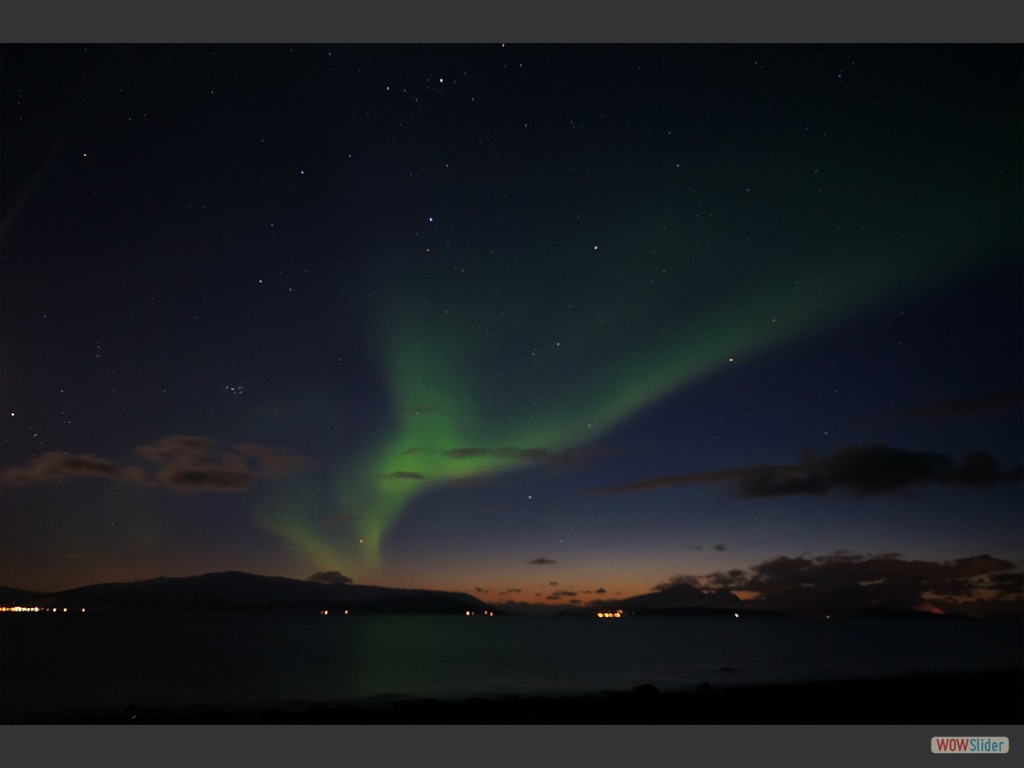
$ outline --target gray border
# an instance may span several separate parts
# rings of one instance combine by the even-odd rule
[[[509,766],[570,764],[588,766],[696,765],[705,768],[717,766],[752,766],[772,762],[795,766],[850,768],[880,764],[911,768],[972,759],[931,754],[932,736],[1008,736],[1011,754],[1024,749],[1024,726],[727,726],[315,726],[142,726],[3,726],[4,754],[25,757],[12,765],[59,765],[66,759],[89,763],[88,755],[109,768],[204,766],[239,765],[420,765],[438,762],[444,766]],[[994,766],[1005,766],[1007,762],[991,754]]]
[[[922,0],[840,4],[821,0],[774,2],[731,0],[694,4],[632,0],[628,2],[562,0],[391,2],[360,4],[294,2],[258,8],[254,3],[176,3],[165,7],[134,1],[37,0],[29,4],[6,3],[0,13],[0,43],[140,42],[145,43],[210,42],[364,43],[385,42],[612,42],[1022,43],[1018,9],[1010,0]],[[1009,736],[1012,752],[1024,750],[1024,724],[981,726],[393,726],[152,726],[109,728],[98,726],[0,726],[5,755],[14,765],[53,764],[94,756],[106,766],[257,765],[343,763],[367,759],[371,764],[441,762],[447,766],[549,764],[567,761],[588,766],[649,764],[750,765],[777,757],[787,765],[861,766],[872,762],[910,767],[957,759],[930,754],[930,737],[949,735]]]
[[[867,42],[984,42],[1021,43],[1020,13],[1014,0],[869,0],[843,3],[825,0],[718,0],[700,3],[660,0],[436,0],[428,3],[415,0],[376,0],[370,3],[296,1],[259,5],[255,2],[179,2],[163,5],[127,0],[36,0],[30,3],[5,3],[0,13],[0,43],[31,42],[286,42],[290,43],[407,42]]]

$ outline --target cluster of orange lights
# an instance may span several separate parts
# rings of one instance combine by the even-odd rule
[[[481,611],[482,615],[490,617],[494,617],[494,611]],[[465,613],[466,616],[475,616],[477,612],[476,611],[466,610]]]
[[[623,617],[623,612],[620,608],[619,610],[611,611],[597,612],[597,617],[602,619],[607,618],[613,618],[617,619]]]
[[[329,609],[325,609],[320,611],[321,615],[325,616],[329,615]],[[344,615],[348,615],[350,610],[346,609],[341,612],[343,616]]]
[[[48,608],[36,606],[26,607],[28,606],[0,606],[0,612],[29,613],[69,613],[69,608]],[[85,607],[78,611],[72,611],[75,612],[85,613]]]

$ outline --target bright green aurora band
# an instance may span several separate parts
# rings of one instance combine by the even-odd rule
[[[383,540],[415,496],[458,482],[521,468],[549,454],[588,444],[644,407],[735,360],[744,361],[850,318],[882,299],[926,290],[990,259],[1002,258],[1016,246],[1005,224],[1019,214],[993,172],[957,174],[952,167],[869,193],[861,173],[827,205],[784,173],[772,183],[777,195],[755,208],[740,188],[698,205],[688,197],[672,205],[632,206],[643,213],[576,235],[557,225],[559,205],[554,201],[530,248],[465,245],[444,251],[446,260],[395,255],[375,262],[375,273],[389,276],[384,285],[376,284],[372,321],[393,408],[385,434],[354,463],[338,468],[334,490],[339,513],[352,521],[351,536],[325,539],[324,527],[294,511],[266,524],[323,567],[343,566],[365,574],[379,564]]]

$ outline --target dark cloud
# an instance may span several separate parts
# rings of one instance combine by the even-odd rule
[[[466,458],[474,458],[491,454],[492,451],[482,448],[457,448],[442,451],[442,454],[448,457],[461,459]]]
[[[628,599],[628,605],[646,609],[666,610],[697,607],[706,608],[723,608],[734,609],[740,602],[739,598],[726,588],[709,588],[694,577],[677,576],[669,581],[658,585],[652,592]]]
[[[999,468],[998,461],[988,454],[980,451],[968,453],[960,466],[943,454],[895,449],[883,444],[864,446],[846,446],[830,456],[820,457],[812,453],[806,454],[797,467],[752,469],[739,481],[739,489],[743,496],[769,496],[795,494],[823,494],[835,489],[849,490],[859,497],[887,493],[919,484],[941,484],[982,488],[1019,477],[1019,473],[1006,473]]]
[[[972,595],[977,586],[976,577],[1013,568],[1013,563],[984,555],[944,562],[909,561],[892,554],[873,557],[844,554],[814,558],[777,558],[755,567],[746,588],[759,592],[762,598],[778,607],[816,607],[824,610],[881,608],[896,609],[917,608],[926,601],[927,592],[947,596],[966,597]]]
[[[732,569],[726,572],[717,572],[705,577],[706,584],[714,589],[739,590],[744,588],[748,574],[744,571],[740,569]]]
[[[1000,573],[987,576],[979,582],[980,586],[984,589],[991,589],[1006,595],[1024,595],[1024,573],[1018,572],[1012,572],[1010,573]]]
[[[597,594],[606,594],[606,590],[602,587],[600,587],[595,590],[596,595]]]
[[[182,493],[211,492],[234,492],[247,490],[259,477],[278,477],[293,471],[309,461],[297,455],[283,453],[255,443],[247,443],[240,446],[225,446],[210,438],[186,435],[171,435],[152,444],[138,447],[135,451],[145,458],[160,465],[156,472],[159,485]]]
[[[737,569],[700,576],[680,575],[657,586],[656,591],[666,591],[683,585],[705,591],[725,590],[756,593],[757,597],[748,602],[749,607],[798,612],[832,612],[877,609],[898,610],[938,608],[978,614],[989,602],[1003,610],[1020,605],[1023,578],[1012,562],[985,554],[946,561],[907,560],[897,553],[867,555],[838,551],[824,556],[777,557],[758,564],[747,570]]]
[[[5,469],[0,476],[4,484],[21,485],[80,477],[97,477],[147,486],[159,486],[182,493],[209,492],[234,492],[248,490],[257,479],[281,477],[311,463],[307,458],[254,443],[247,443],[236,446],[223,445],[210,438],[178,434],[165,437],[151,444],[137,447],[134,451],[157,467],[153,471],[131,464],[119,464],[108,459],[90,454],[45,453],[18,467]]]
[[[549,457],[552,453],[544,448],[526,448],[524,449],[507,447],[498,449],[493,454],[499,458],[529,462],[539,461]]]
[[[531,564],[546,565],[553,564],[557,561],[542,557],[538,557],[528,562]]]
[[[996,393],[934,402],[910,408],[889,412],[882,419],[890,421],[917,421],[921,422],[942,421],[967,418],[982,415],[1006,413],[1020,413],[1024,405],[1024,389],[1013,389]]]
[[[90,454],[70,454],[59,452],[48,452],[36,457],[22,466],[4,469],[0,475],[0,479],[5,484],[22,486],[37,483],[71,478],[92,477],[104,478],[139,484],[153,484],[153,480],[142,468],[131,465],[118,465],[104,458]]]
[[[243,491],[251,488],[255,475],[236,457],[229,457],[214,463],[206,463],[198,465],[172,464],[161,468],[157,474],[158,482],[165,487],[183,493],[206,492],[226,492]]]
[[[720,552],[727,549],[725,545],[721,543],[717,543],[711,546],[712,550]]]
[[[525,463],[545,462],[552,471],[561,472],[584,467],[593,457],[606,454],[610,451],[606,447],[592,445],[580,447],[573,447],[558,452],[542,447],[523,447],[508,446],[496,448],[480,447],[462,447],[440,450],[438,453],[449,458],[462,459],[470,459],[488,456],[510,461],[517,461]],[[421,447],[405,449],[404,454],[409,455],[429,450]]]
[[[546,448],[538,447],[527,448],[511,447],[490,448],[478,447],[466,447],[443,450],[439,453],[449,458],[466,459],[484,457],[495,457],[503,460],[530,463],[536,462],[551,458],[554,454]]]
[[[184,493],[203,492],[229,492],[246,490],[252,485],[257,471],[247,465],[242,455],[228,451],[220,451],[215,440],[209,438],[184,435],[171,435],[152,444],[138,447],[135,451],[150,461],[161,465],[156,472],[157,481],[165,487]]]
[[[405,448],[403,455],[409,456],[424,453],[428,453],[458,460],[468,460],[487,457],[526,464],[545,463],[550,472],[560,473],[585,467],[593,457],[609,453],[609,449],[602,446],[588,446],[572,448],[561,451],[554,451],[541,447],[531,447],[525,448],[510,446],[495,448],[476,446],[461,447],[437,450],[419,446]],[[505,485],[507,481],[501,469],[490,472],[446,479],[445,486],[457,488],[472,488]],[[424,475],[414,472],[396,471],[384,477],[413,480],[426,479]]]
[[[986,452],[976,451],[967,453],[959,464],[943,454],[896,449],[882,443],[862,446],[847,446],[828,456],[820,456],[812,452],[805,453],[798,464],[736,468],[712,472],[651,478],[621,485],[593,490],[592,494],[619,493],[701,483],[732,483],[742,497],[762,497],[796,495],[823,495],[835,490],[846,490],[859,497],[888,493],[923,484],[940,484],[984,489],[999,483],[1021,481],[1022,470],[1003,471],[996,459]]]
[[[573,591],[561,590],[557,590],[546,596],[546,600],[559,600],[566,597],[573,598],[577,598],[577,593]],[[579,599],[575,599],[568,601],[571,603],[579,603]]]
[[[666,581],[658,584],[652,590],[656,592],[664,592],[682,586],[687,586],[697,588],[702,586],[700,577],[688,575],[677,575]]]
[[[449,449],[441,451],[443,455],[452,458],[475,458],[483,456],[492,456],[503,459],[530,462],[538,461],[546,458],[551,454],[547,449],[538,447],[534,448],[500,447],[495,449],[480,447],[468,447]]]
[[[416,472],[402,471],[395,471],[385,476],[395,479],[408,480],[421,480],[426,479],[424,475]]]
[[[307,581],[329,584],[350,584],[353,582],[352,578],[344,575],[337,571],[324,571],[317,572],[308,577]]]

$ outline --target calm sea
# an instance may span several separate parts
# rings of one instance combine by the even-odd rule
[[[410,697],[457,698],[511,694],[568,694],[628,690],[645,683],[666,690],[685,690],[706,683],[716,687],[757,683],[866,678],[953,671],[1019,668],[1023,662],[1021,623],[907,619],[819,620],[770,617],[631,617],[601,620],[593,617],[335,616],[249,612],[155,612],[7,615],[0,618],[0,719],[6,723],[65,720],[83,713],[116,712],[130,703],[142,707],[273,707]]]

